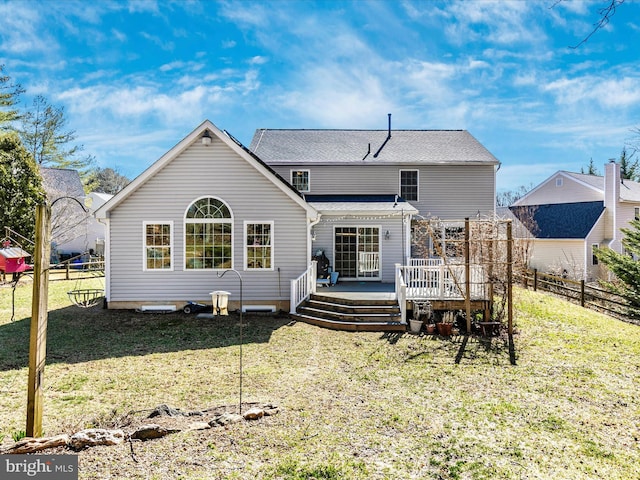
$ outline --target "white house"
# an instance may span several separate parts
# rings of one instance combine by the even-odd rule
[[[558,171],[509,207],[511,212],[528,227],[533,249],[529,261],[529,267],[556,274],[564,272],[574,279],[594,280],[604,275],[593,252],[595,247],[609,247],[618,252],[622,251],[622,234],[620,229],[628,226],[631,219],[640,218],[640,183],[620,178],[620,164],[611,161],[605,165],[605,176],[600,176]]]

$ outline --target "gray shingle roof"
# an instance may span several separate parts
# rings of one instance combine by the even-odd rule
[[[43,187],[47,194],[50,200],[55,199],[61,196],[68,196],[76,198],[84,198],[85,194],[79,174],[77,170],[69,169],[52,168],[40,167],[40,172],[43,182]]]
[[[388,130],[331,130],[257,129],[249,148],[268,164],[311,163],[340,164],[349,163],[366,164],[381,163],[464,164],[499,164],[498,160],[466,130],[391,130],[391,138],[387,142]]]
[[[604,204],[601,200],[592,202],[583,202],[526,206],[515,206],[509,207],[510,211],[526,226],[530,225],[534,226],[530,231],[536,238],[547,239],[585,239],[604,210]],[[533,222],[529,219],[533,213]]]
[[[624,179],[620,186],[620,201],[640,202],[640,183],[626,179]],[[595,175],[583,174],[568,172],[562,172],[567,175],[587,184],[604,192],[604,177]]]

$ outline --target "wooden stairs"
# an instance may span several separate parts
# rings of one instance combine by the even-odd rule
[[[400,309],[396,300],[368,299],[357,300],[334,297],[326,295],[314,294],[309,299],[297,308],[297,313],[290,316],[295,320],[335,330],[356,331],[407,331],[407,325],[402,323]]]

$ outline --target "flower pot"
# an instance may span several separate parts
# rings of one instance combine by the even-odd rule
[[[421,320],[417,320],[411,319],[409,321],[410,325],[410,329],[412,333],[418,333],[421,331],[423,323]]]
[[[427,324],[426,328],[427,332],[427,333],[431,334],[435,333],[436,329],[436,324]]]
[[[441,335],[446,336],[450,336],[452,332],[453,324],[449,323],[442,323],[442,322],[436,324],[438,333]]]

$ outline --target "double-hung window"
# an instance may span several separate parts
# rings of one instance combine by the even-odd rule
[[[230,209],[223,201],[212,197],[206,197],[197,200],[190,205],[185,215],[185,266],[186,270],[209,269],[226,269],[233,268],[232,261],[232,217]]]
[[[250,270],[273,270],[273,222],[245,222],[245,269]]]
[[[144,270],[173,270],[172,245],[173,242],[172,233],[173,222],[143,222],[144,248]]]
[[[291,183],[298,191],[303,192],[310,192],[310,170],[291,170]]]
[[[404,199],[408,201],[418,201],[418,195],[419,179],[418,170],[400,170],[399,189],[399,195]]]

